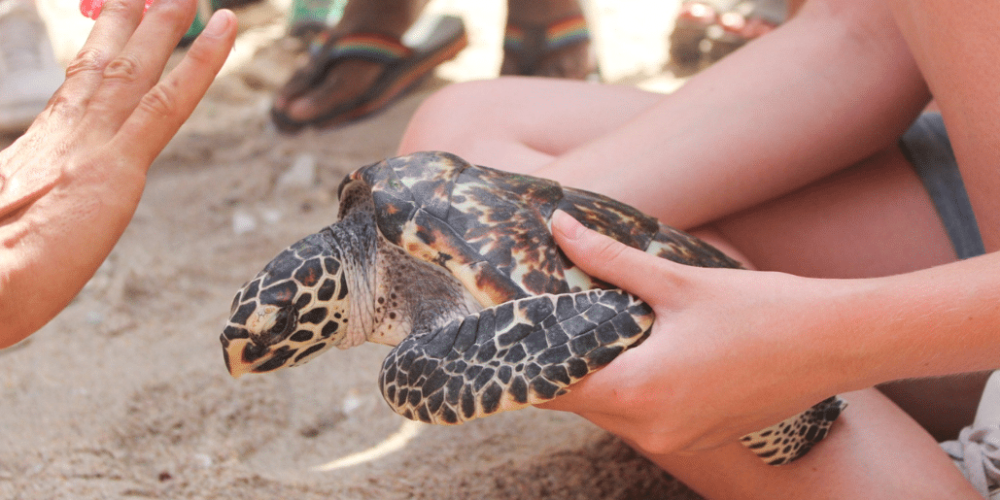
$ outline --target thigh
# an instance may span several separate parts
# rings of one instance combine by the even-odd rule
[[[955,251],[931,199],[920,180],[899,149],[892,148],[856,166],[786,196],[694,231],[698,235],[722,247],[755,268],[823,278],[864,278],[903,273],[956,260]],[[881,390],[939,440],[954,439],[961,428],[972,422],[987,374],[968,374],[949,377],[900,381],[880,386]]]
[[[497,79],[451,85],[434,94],[423,103],[410,121],[399,148],[400,154],[426,150],[440,150],[452,152],[474,163],[493,166],[521,173],[531,173],[561,154],[612,131],[666,96],[629,87],[593,84],[559,79],[509,77]]]
[[[878,389],[925,428],[936,440],[941,441],[957,439],[962,428],[973,423],[984,388],[991,373],[987,371],[931,378],[902,380],[879,385]]]
[[[898,274],[954,261],[956,254],[930,197],[900,150],[893,147],[859,164],[791,194],[715,222],[712,227],[723,240],[741,253],[755,268],[820,278],[861,278]]]
[[[979,498],[971,486],[932,438],[897,408],[872,389],[843,395],[850,404],[827,438],[800,460],[784,466],[767,466],[738,443],[694,454],[649,456],[651,460],[708,498],[772,499],[781,498],[895,499],[900,498]],[[720,464],[725,464],[724,473],[720,473]]]

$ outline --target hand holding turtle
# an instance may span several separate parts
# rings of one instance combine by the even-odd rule
[[[159,0],[142,19],[142,1],[115,0],[107,4],[80,53],[68,67],[66,81],[26,133],[0,155],[0,271],[0,348],[10,346],[41,327],[65,306],[93,274],[124,231],[140,199],[148,167],[193,110],[222,65],[234,41],[236,24],[232,12],[219,11],[180,64],[158,83],[169,56],[194,16],[194,0]]]
[[[839,283],[805,279],[784,274],[685,266],[638,251],[588,229],[563,212],[553,216],[552,229],[557,242],[571,260],[589,274],[609,282],[639,296],[653,308],[656,318],[651,334],[642,345],[624,352],[611,365],[573,385],[569,393],[540,407],[574,412],[652,454],[702,450],[734,441],[753,430],[763,428],[803,410],[837,392],[865,385],[856,381],[838,380],[823,370],[824,364],[814,361],[824,353],[822,344],[806,340],[802,330],[822,325],[823,308],[808,309],[819,300],[829,301]],[[817,311],[814,316],[801,311]]]

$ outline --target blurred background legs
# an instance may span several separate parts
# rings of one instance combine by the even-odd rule
[[[276,94],[271,114],[274,123],[284,132],[298,132],[304,128],[337,126],[382,110],[440,64],[454,57],[468,43],[463,20],[455,16],[420,19],[427,0],[293,0],[289,34],[311,40],[309,61],[298,70]],[[591,46],[590,31],[579,0],[507,0],[508,13],[503,44],[504,54],[500,70],[503,75],[539,76],[579,79],[598,79],[596,56]]]
[[[784,0],[684,0],[679,10],[674,29],[670,36],[670,64],[675,72],[681,74],[690,74],[724,57],[750,41],[770,32],[787,19],[789,4]]]

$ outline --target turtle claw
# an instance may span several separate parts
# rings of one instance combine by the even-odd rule
[[[424,334],[413,334],[400,343],[385,359],[380,377],[380,387],[387,402],[398,413],[411,419],[440,424],[456,424],[495,413],[517,409],[551,400],[567,392],[569,386],[611,362],[619,354],[644,338],[653,322],[653,314],[648,305],[620,290],[593,290],[568,294],[536,296],[501,304]]]

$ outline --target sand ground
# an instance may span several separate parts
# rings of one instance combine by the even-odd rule
[[[461,13],[471,31],[471,46],[407,98],[372,119],[331,131],[310,131],[292,138],[275,133],[266,116],[273,90],[284,81],[301,58],[294,43],[284,39],[286,2],[273,0],[239,11],[243,31],[230,61],[196,113],[152,167],[144,199],[124,237],[92,281],[60,316],[30,339],[0,354],[0,499],[153,499],[581,499],[698,498],[612,437],[573,415],[529,409],[450,428],[409,424],[389,410],[376,389],[376,373],[387,348],[374,345],[330,353],[301,368],[233,381],[225,371],[218,342],[234,291],[285,246],[336,219],[335,186],[353,168],[391,156],[408,119],[423,98],[447,83],[493,77],[499,64],[504,7],[502,1],[435,0],[427,11]],[[676,1],[593,0],[587,8],[595,24],[602,70],[610,82],[669,92],[680,82],[662,69]],[[75,0],[39,0],[59,58],[64,64],[77,52],[92,23],[77,14]],[[285,176],[291,170],[307,173],[304,177]]]

